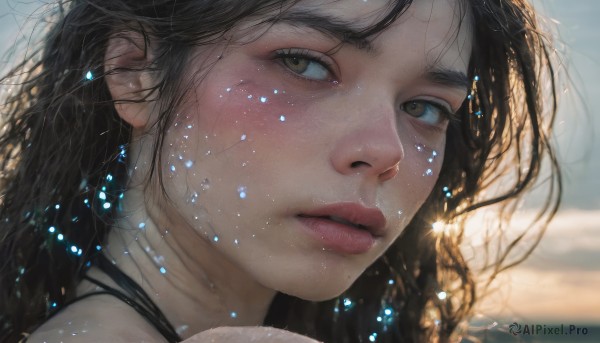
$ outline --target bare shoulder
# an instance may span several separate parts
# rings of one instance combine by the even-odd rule
[[[85,342],[144,342],[153,343],[166,342],[159,332],[134,310],[126,304],[121,302],[113,297],[105,295],[98,295],[75,303],[66,308],[46,322],[29,336],[27,341],[31,343],[56,342],[72,343]]]

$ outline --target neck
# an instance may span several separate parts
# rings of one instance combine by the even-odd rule
[[[181,218],[166,218],[163,210],[153,202],[145,201],[143,186],[129,189],[122,200],[122,216],[110,232],[105,253],[121,270],[135,281],[146,292],[184,339],[201,331],[220,326],[254,326],[262,324],[275,293],[254,281],[248,274],[233,264],[215,248],[214,243],[202,233],[196,231]]]

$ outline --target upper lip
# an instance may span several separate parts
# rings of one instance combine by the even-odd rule
[[[357,203],[347,202],[327,205],[323,207],[312,210],[299,214],[300,217],[329,217],[334,220],[339,219],[350,223],[356,226],[360,226],[368,231],[375,236],[384,236],[386,224],[386,219],[382,212],[376,208],[367,208]]]

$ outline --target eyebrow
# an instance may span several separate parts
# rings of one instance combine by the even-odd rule
[[[363,36],[367,28],[361,28],[356,26],[356,21],[347,21],[330,15],[318,13],[311,10],[304,10],[301,12],[293,9],[285,12],[273,19],[273,23],[278,23],[282,22],[297,27],[304,27],[324,33],[337,39],[342,43],[347,43],[352,45],[359,50],[367,52],[371,54],[376,54],[377,52],[371,41]]]
[[[471,83],[467,76],[464,72],[445,68],[437,67],[429,69],[426,73],[426,78],[432,82],[438,84],[451,87],[468,89],[471,85]]]

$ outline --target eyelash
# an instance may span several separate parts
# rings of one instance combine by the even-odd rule
[[[282,60],[286,58],[299,58],[304,59],[308,61],[317,63],[324,67],[332,76],[331,79],[333,80],[318,80],[304,77],[290,70],[289,71],[292,75],[300,79],[305,80],[312,82],[322,82],[333,81],[335,78],[334,66],[332,62],[325,59],[322,54],[313,51],[308,49],[298,48],[288,48],[275,51],[274,60],[279,60],[283,64]],[[284,66],[287,70],[288,68]]]

